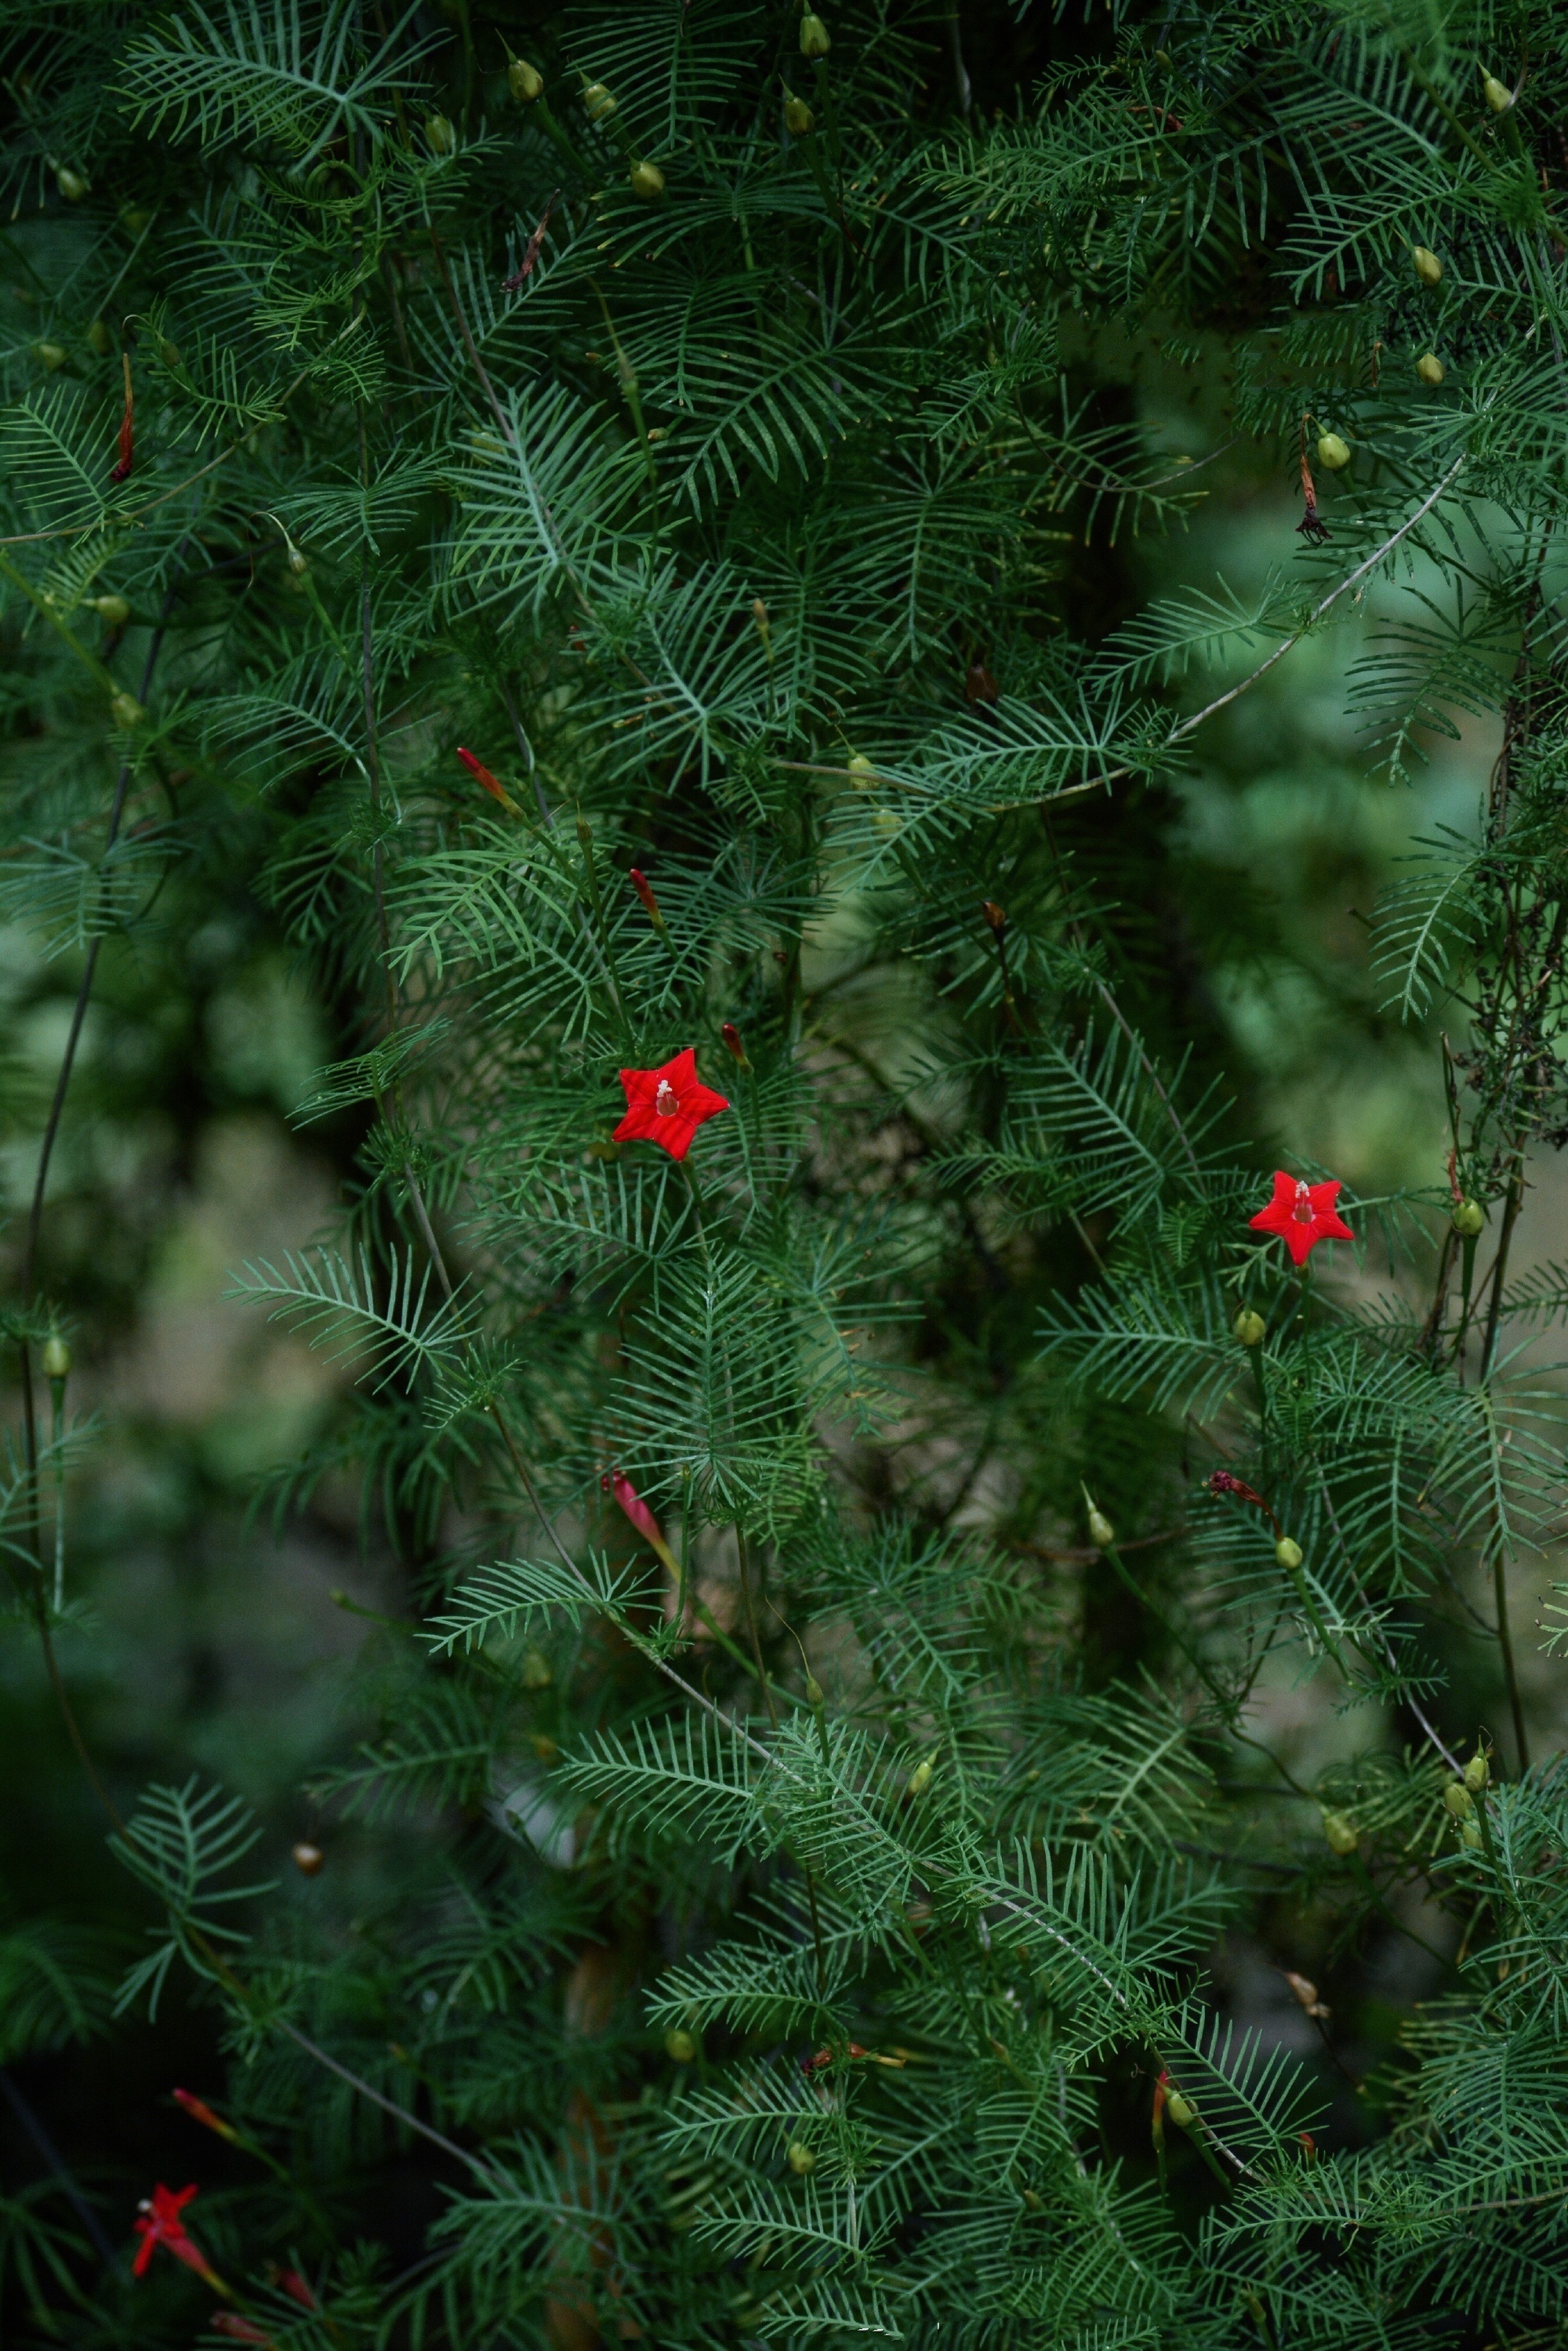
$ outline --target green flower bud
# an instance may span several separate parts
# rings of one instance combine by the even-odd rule
[[[171,370],[178,369],[182,362],[182,353],[177,344],[169,338],[161,336],[158,340],[158,353],[162,363]]]
[[[917,1798],[923,1794],[930,1783],[934,1768],[931,1759],[927,1757],[922,1759],[915,1766],[910,1774],[906,1785],[906,1793],[912,1798]]]
[[[644,201],[654,202],[663,194],[665,185],[664,176],[656,165],[647,162],[639,162],[632,165],[629,175],[631,186],[635,193]]]
[[[528,1649],[523,1660],[520,1676],[523,1687],[528,1690],[538,1691],[549,1687],[554,1677],[549,1659],[538,1649]]]
[[[34,345],[35,355],[47,371],[54,371],[63,365],[68,355],[64,347],[51,340],[46,340]]]
[[[606,120],[616,110],[617,101],[605,85],[596,82],[586,86],[582,94],[582,101],[591,121],[597,123]]]
[[[1436,254],[1425,246],[1418,246],[1413,248],[1412,256],[1415,271],[1420,282],[1429,287],[1435,287],[1440,282],[1444,273],[1444,265]]]
[[[1113,1544],[1115,1540],[1115,1531],[1111,1521],[1097,1507],[1091,1505],[1087,1517],[1087,1530],[1091,1542],[1096,1547],[1103,1550]]]
[[[142,706],[135,697],[122,690],[118,690],[110,697],[110,711],[115,726],[128,732],[132,730],[141,723],[145,716]]]
[[[1440,385],[1445,380],[1446,371],[1442,362],[1432,352],[1427,352],[1417,361],[1416,371],[1419,379],[1426,384],[1435,387]]]
[[[698,2043],[690,2032],[677,2027],[668,2031],[664,2037],[664,2048],[667,2054],[673,2061],[683,2064],[692,2063],[698,2055]]]
[[[1266,1324],[1263,1317],[1252,1309],[1245,1308],[1237,1315],[1233,1327],[1234,1334],[1239,1343],[1249,1349],[1261,1343],[1266,1334]]]
[[[824,1692],[813,1676],[808,1675],[805,1686],[805,1694],[808,1704],[813,1711],[821,1711],[825,1702]]]
[[[1454,1818],[1463,1820],[1472,1816],[1475,1809],[1473,1799],[1469,1789],[1462,1781],[1454,1781],[1445,1789],[1443,1801],[1447,1810]]]
[[[90,600],[91,607],[112,627],[122,627],[130,621],[131,609],[127,600],[120,595],[111,592],[103,594]]]
[[[1316,444],[1317,456],[1321,465],[1328,470],[1341,470],[1349,464],[1352,453],[1350,445],[1340,434],[1326,431],[1319,438]]]
[[[1358,1832],[1348,1815],[1343,1813],[1324,1809],[1322,1814],[1323,1833],[1330,1848],[1336,1855],[1346,1857],[1355,1853],[1359,1841]]]
[[[1490,1767],[1488,1758],[1479,1744],[1477,1753],[1465,1764],[1463,1776],[1467,1787],[1474,1793],[1479,1793],[1486,1789],[1490,1782]]]
[[[76,203],[81,201],[89,191],[89,181],[79,172],[68,167],[62,167],[57,172],[57,184],[63,198],[68,202]]]
[[[1483,1209],[1476,1200],[1467,1197],[1453,1208],[1451,1220],[1454,1231],[1464,1238],[1473,1238],[1481,1233],[1485,1220]]]
[[[810,133],[814,128],[814,113],[810,107],[802,99],[791,94],[786,97],[784,107],[784,120],[787,130],[795,137],[802,137]]]
[[[105,321],[100,318],[95,318],[85,330],[84,339],[98,356],[106,358],[113,348],[113,340]]]
[[[1278,1564],[1288,1571],[1293,1572],[1301,1567],[1303,1558],[1303,1553],[1299,1544],[1288,1536],[1281,1536],[1275,1544],[1275,1555]]]
[[[451,120],[439,111],[434,111],[426,117],[423,128],[426,140],[433,152],[437,155],[450,154],[455,151],[456,141],[455,130]]]
[[[512,96],[520,102],[531,104],[541,96],[544,87],[543,78],[532,65],[521,58],[512,57],[507,66],[507,81]]]
[[[830,52],[831,41],[827,28],[821,18],[811,12],[802,16],[800,31],[800,46],[802,56],[812,60],[825,58]]]
[[[42,1367],[46,1377],[52,1381],[63,1381],[69,1375],[72,1366],[72,1354],[68,1344],[56,1334],[51,1333],[42,1350]]]
[[[1166,2094],[1165,2111],[1171,2121],[1183,2129],[1188,2129],[1197,2118],[1197,2108],[1178,2091],[1171,2087]]]
[[[1461,1841],[1465,1847],[1473,1851],[1484,1849],[1484,1838],[1479,1824],[1473,1821],[1467,1821],[1462,1825],[1460,1831]]]
[[[787,2153],[787,2159],[791,2171],[801,2177],[808,2175],[816,2168],[817,2158],[815,2152],[803,2142],[797,2140],[789,2144]]]
[[[139,238],[149,225],[152,217],[152,212],[146,208],[129,206],[122,210],[120,215],[121,224],[133,237]]]
[[[1489,72],[1483,74],[1482,89],[1487,106],[1495,113],[1500,115],[1508,111],[1514,104],[1514,95],[1508,86]]]

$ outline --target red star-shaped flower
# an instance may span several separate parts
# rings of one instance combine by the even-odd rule
[[[727,1099],[706,1086],[696,1078],[695,1050],[689,1048],[654,1070],[623,1070],[619,1073],[627,1099],[627,1113],[612,1134],[615,1142],[641,1139],[657,1143],[677,1160],[685,1159],[700,1123],[730,1107]]]
[[[1312,1186],[1281,1170],[1274,1175],[1274,1196],[1269,1206],[1249,1219],[1249,1228],[1281,1236],[1295,1266],[1303,1265],[1314,1246],[1323,1238],[1354,1239],[1353,1232],[1334,1210],[1341,1184],[1336,1179]]]
[[[157,2246],[162,2245],[210,2284],[221,2284],[187,2231],[181,2216],[183,2209],[199,2192],[195,2183],[175,2192],[159,2183],[151,2199],[143,2200],[133,2228],[141,2240],[133,2261],[133,2273],[138,2278],[146,2273]]]

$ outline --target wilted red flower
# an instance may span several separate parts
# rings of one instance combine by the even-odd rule
[[[1335,1212],[1335,1202],[1342,1185],[1337,1179],[1312,1186],[1281,1170],[1274,1175],[1274,1196],[1268,1206],[1249,1219],[1249,1228],[1281,1236],[1295,1266],[1303,1265],[1312,1249],[1322,1238],[1354,1238],[1352,1230]]]
[[[626,1114],[612,1133],[615,1143],[640,1138],[658,1144],[676,1161],[685,1158],[699,1124],[730,1107],[727,1099],[702,1084],[695,1075],[695,1050],[688,1047],[668,1062],[653,1070],[621,1070],[620,1076],[628,1104]]]
[[[1210,1490],[1217,1496],[1228,1494],[1264,1510],[1270,1508],[1263,1497],[1230,1471],[1221,1468],[1214,1470],[1207,1481]]]
[[[1000,689],[997,681],[982,659],[977,657],[967,667],[965,683],[966,697],[969,703],[994,704],[998,700]]]
[[[142,2200],[133,2229],[142,2241],[133,2260],[133,2273],[139,2277],[145,2273],[160,2243],[176,2258],[219,2291],[227,2291],[187,2232],[181,2216],[183,2209],[200,2191],[194,2183],[175,2193],[159,2182],[151,2199]]]

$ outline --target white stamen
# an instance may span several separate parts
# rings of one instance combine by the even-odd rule
[[[659,1116],[670,1116],[675,1114],[679,1107],[678,1097],[674,1089],[668,1080],[661,1080],[656,1092],[654,1108]]]

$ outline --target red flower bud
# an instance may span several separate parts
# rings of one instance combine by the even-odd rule
[[[727,1050],[744,1073],[750,1074],[753,1067],[750,1062],[738,1030],[734,1024],[727,1021],[721,1024],[721,1038]]]
[[[641,871],[634,867],[629,870],[629,878],[653,926],[662,934],[666,934],[666,926],[653,890]]]
[[[223,2119],[204,2102],[183,2089],[176,2087],[172,2093],[177,2104],[194,2120],[231,2143],[238,2143],[239,2135],[233,2126]]]
[[[522,812],[516,802],[487,768],[467,747],[458,745],[457,756],[480,785],[511,814],[519,816]]]
[[[1004,909],[998,902],[988,899],[981,903],[981,910],[988,925],[999,939],[1007,926],[1007,916]]]
[[[277,2283],[281,2289],[308,2311],[318,2311],[319,2304],[308,2283],[296,2270],[288,2269],[279,2273]]]

